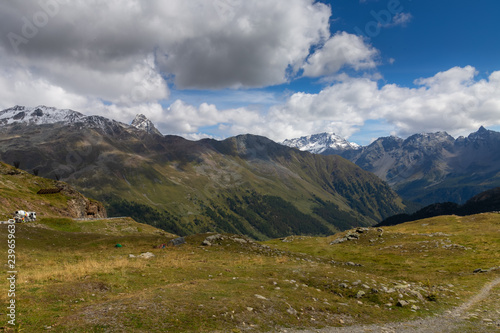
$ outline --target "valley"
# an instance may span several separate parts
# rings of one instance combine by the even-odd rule
[[[113,1],[14,0],[0,2],[0,309],[0,333],[500,333],[500,66],[500,0],[470,1],[288,0],[256,1],[230,0],[125,0]]]

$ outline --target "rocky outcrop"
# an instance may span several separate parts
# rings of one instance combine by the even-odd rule
[[[106,218],[107,214],[105,208],[102,203],[91,199],[87,198],[66,183],[62,182],[57,182],[57,188],[61,190],[61,193],[69,197],[67,211],[62,213],[68,217],[77,218]]]
[[[383,229],[379,228],[376,229],[372,228],[367,228],[359,227],[354,230],[347,231],[347,233],[342,237],[337,238],[330,242],[330,245],[333,245],[342,243],[348,241],[352,241],[359,240],[361,234],[368,234],[377,233],[380,238],[383,234]]]

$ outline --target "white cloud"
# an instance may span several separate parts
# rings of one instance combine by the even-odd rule
[[[393,17],[393,21],[392,26],[405,26],[411,21],[413,17],[411,14],[412,13],[408,13],[400,12],[402,13],[398,13]]]
[[[201,127],[214,126],[224,126],[226,123],[228,127],[239,128],[250,128],[252,125],[260,122],[261,118],[259,113],[245,108],[230,109],[224,110],[218,110],[216,106],[212,104],[203,103],[196,107],[179,100],[177,100],[171,104],[169,108],[165,109],[162,115],[153,120],[157,120],[159,129],[163,132],[174,134],[183,134],[187,135],[191,134],[198,133]],[[225,133],[234,134],[238,134],[243,133],[229,130]]]
[[[357,132],[369,120],[384,120],[385,131],[390,125],[394,129],[393,133],[403,136],[421,132],[447,131],[453,135],[465,135],[482,126],[500,125],[500,71],[492,73],[488,79],[475,80],[476,70],[471,67],[456,67],[427,78],[416,80],[419,86],[412,88],[389,84],[379,87],[376,81],[369,78],[351,78],[343,76],[344,80],[327,87],[317,94],[296,93],[289,97],[284,104],[273,106],[266,112],[255,111],[243,108],[227,110],[219,110],[213,105],[190,106],[180,101],[175,102],[167,113],[165,122],[172,125],[171,130],[177,129],[181,132],[197,133],[205,126],[219,126],[221,136],[249,133],[264,135],[278,141],[285,139],[326,131],[336,133],[347,138]]]
[[[267,86],[287,82],[290,74],[300,69],[312,46],[328,38],[330,34],[329,30],[330,6],[310,0],[241,1],[237,0],[154,0],[70,1],[42,0],[43,5],[50,2],[51,6],[40,6],[38,1],[22,0],[0,4],[0,30],[6,32],[0,39],[0,46],[5,56],[16,59],[17,65],[28,66],[55,85],[63,86],[69,90],[94,95],[100,92],[116,99],[130,92],[129,78],[123,79],[127,75],[133,78],[139,75],[153,76],[162,74],[171,77],[177,86],[183,88],[207,88],[211,89]],[[7,34],[15,34],[19,39],[8,38]],[[153,61],[149,61],[151,53],[155,55]],[[40,17],[48,19],[41,23]]]
[[[379,88],[376,81],[365,78],[345,78],[345,81],[334,84],[317,94],[308,94],[298,93],[293,95],[286,104],[275,108],[271,113],[280,114],[282,119],[288,124],[289,138],[292,133],[310,134],[309,129],[314,128],[316,132],[333,129],[338,134],[347,137],[354,133],[368,120],[383,119],[394,126],[397,133],[404,136],[420,132],[448,131],[451,135],[461,135],[466,134],[482,125],[491,126],[500,125],[500,72],[493,72],[488,79],[475,80],[476,70],[472,67],[468,66],[463,68],[456,67],[429,78],[419,79],[414,82],[421,86],[414,88],[407,88],[392,84],[388,84]],[[281,139],[285,133],[276,133],[276,138]]]
[[[32,73],[31,71],[19,67],[3,68],[0,67],[0,108],[3,109],[18,104],[31,106],[42,105],[54,105],[61,108],[81,107],[87,103],[87,98],[67,91],[61,87],[53,84],[49,81]]]
[[[324,45],[324,46],[309,57],[304,67],[304,76],[316,77],[334,74],[345,66],[349,66],[357,70],[376,68],[376,63],[375,59],[378,55],[378,51],[365,43],[362,37],[344,32],[340,32],[331,37]]]
[[[278,141],[289,138],[326,131],[336,133],[347,138],[357,132],[369,120],[384,120],[385,127],[392,125],[396,134],[404,136],[420,132],[448,131],[452,135],[465,135],[481,126],[491,126],[500,125],[500,71],[492,73],[487,79],[476,79],[477,72],[475,68],[468,66],[462,68],[456,67],[427,78],[415,80],[416,87],[411,88],[390,84],[379,86],[377,81],[371,78],[353,78],[346,75],[337,76],[339,80],[316,94],[294,93],[284,103],[273,106],[266,110],[245,107],[220,110],[215,104],[201,103],[198,107],[176,99],[167,109],[154,102],[144,102],[127,105],[107,105],[98,99],[89,99],[69,92],[42,79],[34,77],[29,71],[19,69],[3,70],[0,74],[0,107],[10,107],[16,103],[12,96],[25,94],[24,105],[33,106],[40,104],[55,105],[61,108],[71,108],[89,114],[98,114],[129,123],[137,113],[143,113],[151,119],[164,134],[179,134],[191,139],[214,136],[220,138],[245,133],[264,135]],[[209,135],[204,133],[208,127],[212,128]]]

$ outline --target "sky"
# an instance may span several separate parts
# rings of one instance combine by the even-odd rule
[[[301,0],[37,0],[0,1],[0,110],[17,105],[33,106],[42,105],[71,109],[90,115],[96,114],[128,123],[140,112],[150,118],[163,134],[177,134],[193,140],[208,137],[219,139],[248,133],[266,136],[276,141],[324,132],[332,132],[364,146],[380,136],[396,135],[404,138],[415,133],[445,131],[454,136],[467,135],[482,126],[500,131],[500,2],[496,0],[467,1],[463,0],[335,0],[323,1]]]

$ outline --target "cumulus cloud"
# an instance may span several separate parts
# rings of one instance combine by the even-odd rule
[[[22,0],[0,3],[0,30],[5,31],[0,40],[0,47],[7,56],[15,57],[20,65],[29,66],[54,83],[82,93],[95,94],[100,90],[108,98],[120,99],[122,93],[129,91],[127,80],[119,80],[120,75],[139,76],[149,68],[160,74],[171,77],[177,87],[186,88],[262,87],[286,82],[291,74],[299,70],[311,47],[329,37],[329,27],[330,7],[312,0],[278,0],[274,1],[198,0],[187,1],[181,0],[73,1],[47,0],[35,1]],[[150,54],[154,54],[153,62],[149,61]]]
[[[364,42],[362,37],[344,32],[340,32],[331,37],[324,45],[324,46],[309,57],[304,67],[304,76],[315,77],[330,75],[336,73],[345,66],[349,66],[357,70],[376,68],[376,63],[375,59],[378,54],[377,50]]]
[[[480,125],[491,126],[500,124],[500,72],[494,72],[486,79],[477,80],[475,68],[468,66],[463,68],[457,67],[439,73],[432,77],[415,80],[416,88],[403,87],[393,84],[387,84],[379,87],[376,81],[366,78],[349,78],[325,88],[318,94],[297,93],[290,97],[286,104],[273,108],[270,113],[276,119],[286,120],[287,128],[275,135],[280,139],[288,132],[302,135],[309,134],[308,129],[315,128],[317,132],[330,129],[343,136],[348,137],[357,131],[368,120],[384,119],[388,123],[393,125],[397,134],[405,136],[420,132],[448,131],[451,135],[462,135],[477,129]]]
[[[214,126],[216,125],[225,129],[232,127],[248,128],[260,122],[261,118],[258,112],[244,108],[218,110],[214,104],[202,103],[198,107],[188,104],[181,100],[176,100],[163,113],[159,122],[159,127],[165,131],[170,133],[183,134],[191,134],[198,133],[201,127]],[[240,134],[238,133],[230,133],[233,134]]]
[[[8,107],[15,104],[32,105],[46,104],[62,108],[71,108],[89,113],[98,113],[124,121],[134,113],[148,111],[148,116],[162,122],[166,131],[182,130],[190,133],[206,123],[228,123],[233,130],[244,130],[244,119],[251,119],[256,111],[243,111],[239,109],[215,112],[213,105],[202,104],[195,110],[177,100],[168,110],[159,112],[160,103],[164,104],[171,94],[169,87],[207,89],[265,87],[286,82],[295,78],[303,67],[306,75],[317,76],[334,73],[347,65],[359,70],[373,67],[376,50],[364,44],[361,38],[342,32],[331,37],[329,23],[331,8],[323,3],[310,0],[245,1],[241,0],[157,0],[145,1],[133,0],[87,1],[47,0],[20,0],[0,3],[0,77],[0,107]],[[182,109],[185,115],[198,115],[200,124],[192,118],[186,121],[178,115]],[[311,56],[310,50],[323,46]]]
[[[54,105],[60,108],[75,108],[82,107],[87,103],[87,99],[78,94],[74,94],[33,73],[27,69],[16,67],[0,67],[0,108],[3,109],[18,104],[31,106],[40,105]]]

